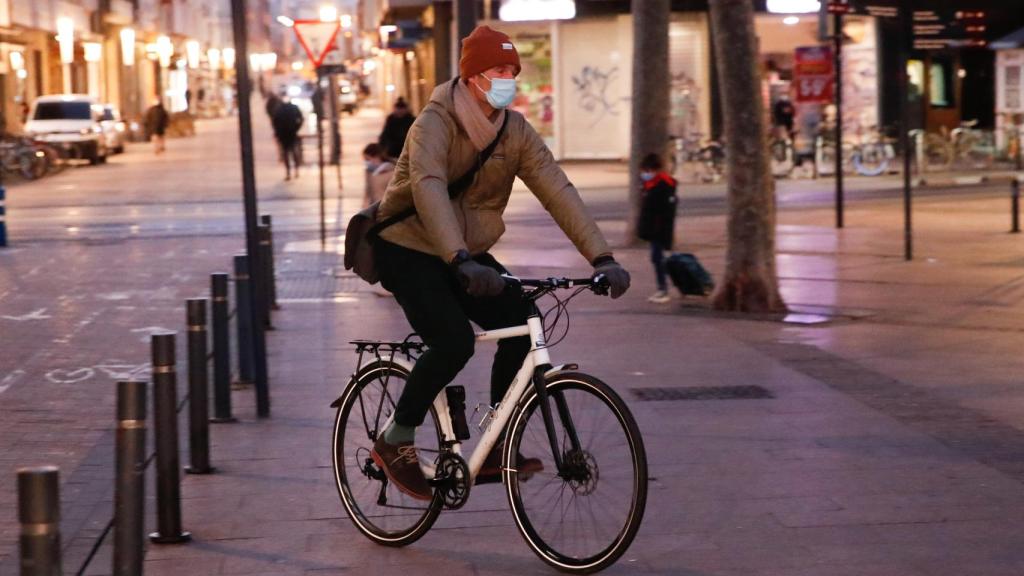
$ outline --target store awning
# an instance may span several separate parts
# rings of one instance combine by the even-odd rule
[[[418,19],[425,10],[432,5],[432,0],[389,0],[386,9],[383,20],[384,23],[394,23],[400,20],[414,19]]]
[[[1023,28],[1005,37],[991,43],[990,43],[989,47],[994,50],[999,50],[1016,49],[1024,47],[1024,28]]]
[[[387,44],[385,48],[393,50],[403,50],[414,47],[421,40],[432,35],[432,30],[424,27],[418,20],[399,20],[394,24],[398,27],[397,32],[389,36]]]

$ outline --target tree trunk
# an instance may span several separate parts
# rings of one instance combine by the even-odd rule
[[[669,42],[670,0],[634,0],[632,4],[633,28],[633,47],[631,134],[629,185],[630,213],[627,228],[626,242],[631,244],[637,241],[636,230],[640,211],[641,189],[639,174],[639,163],[644,156],[651,153],[663,155],[667,147],[670,92],[669,61]]]
[[[764,109],[760,87],[757,40],[754,28],[754,13],[752,0],[710,0],[710,6],[724,122],[724,135],[727,157],[728,207],[728,242],[726,268],[723,279],[712,299],[715,309],[749,312],[781,312],[787,309],[779,293],[775,261],[775,209],[774,182],[770,172]]]

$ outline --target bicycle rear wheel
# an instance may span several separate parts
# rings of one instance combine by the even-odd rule
[[[430,502],[413,499],[400,491],[388,481],[384,473],[371,459],[370,450],[393,413],[409,374],[403,366],[385,359],[368,364],[353,377],[346,389],[338,406],[333,438],[333,464],[339,496],[357,529],[375,543],[391,546],[408,545],[423,536],[433,524],[441,510],[443,502],[438,492]],[[439,451],[442,435],[433,406],[423,424],[416,430],[416,443],[421,463],[433,462]]]
[[[512,511],[519,529],[530,548],[548,564],[565,572],[586,573],[598,571],[614,563],[631,544],[640,526],[645,508],[648,481],[646,456],[640,432],[626,405],[611,388],[596,378],[581,373],[563,373],[556,376],[546,384],[563,467],[561,472],[556,467],[538,395],[530,395],[515,414],[510,425],[510,437],[504,456],[504,479]],[[516,454],[540,458],[544,469],[527,477],[513,470]]]

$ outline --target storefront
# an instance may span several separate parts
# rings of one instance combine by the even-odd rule
[[[997,53],[996,58],[996,136],[998,150],[1008,150],[1011,157],[1015,151],[1018,158],[1024,155],[1020,143],[1024,135],[1024,28],[1017,32],[992,44]],[[1016,131],[1016,151],[1010,145]]]
[[[494,22],[490,24],[512,36],[523,63],[515,109],[527,116],[559,159],[621,159],[629,157],[632,87],[633,22],[630,14],[611,14],[556,21],[525,23]],[[717,97],[712,79],[714,72],[710,25],[707,12],[675,12],[669,26],[669,62],[671,89],[669,134],[694,139],[707,139],[720,129],[714,117]],[[879,100],[877,31],[873,17],[848,17],[844,26],[844,123],[853,134],[879,125]],[[777,99],[791,93],[795,55],[798,48],[821,45],[818,15],[757,14],[755,24],[761,47],[761,62],[765,75],[764,94],[768,111]],[[813,141],[824,112],[824,103],[798,105],[797,123],[806,146]]]

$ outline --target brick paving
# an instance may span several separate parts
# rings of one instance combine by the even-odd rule
[[[1022,346],[1024,241],[1006,233],[1005,197],[977,194],[922,199],[916,206],[918,260],[903,263],[898,203],[882,200],[850,206],[847,230],[833,230],[829,211],[814,208],[779,213],[779,262],[783,293],[796,311],[821,317],[815,325],[710,312],[701,300],[685,299],[664,307],[644,302],[654,286],[643,249],[618,250],[634,274],[635,288],[619,302],[584,296],[574,302],[570,337],[552,352],[557,360],[574,362],[618,388],[638,418],[647,445],[652,479],[646,519],[635,543],[610,574],[916,576],[1005,575],[1024,573],[1024,538],[1021,534],[1024,399]],[[444,513],[430,534],[406,549],[381,549],[362,538],[343,514],[330,469],[331,402],[340,392],[356,361],[348,339],[403,336],[408,330],[394,303],[341,272],[336,254],[318,252],[314,234],[298,231],[278,237],[278,265],[282,305],[269,339],[273,416],[256,420],[251,388],[233,392],[238,423],[213,427],[212,459],[218,474],[182,479],[184,525],[195,537],[189,545],[147,547],[146,574],[536,574],[551,573],[520,540],[499,487],[481,487],[462,511]],[[110,515],[113,383],[119,373],[145,373],[147,327],[182,329],[185,298],[205,293],[208,273],[223,270],[242,239],[225,235],[90,242],[39,242],[0,253],[0,474],[11,480],[14,467],[41,461],[62,466],[66,571],[72,574]],[[495,252],[515,273],[539,276],[583,272],[582,263],[529,196],[516,195],[510,207],[509,232]],[[684,201],[680,249],[696,252],[718,278],[724,262],[724,217],[690,214]],[[630,389],[754,384],[771,391],[772,399],[640,401]],[[0,574],[16,574],[12,483],[0,481]],[[470,407],[485,399],[489,349],[483,346],[458,382],[467,385]],[[601,225],[615,241],[623,229],[622,208],[606,190],[583,191],[600,205]],[[104,546],[87,573],[109,574],[109,546]],[[359,189],[346,190],[344,207],[358,205]]]

